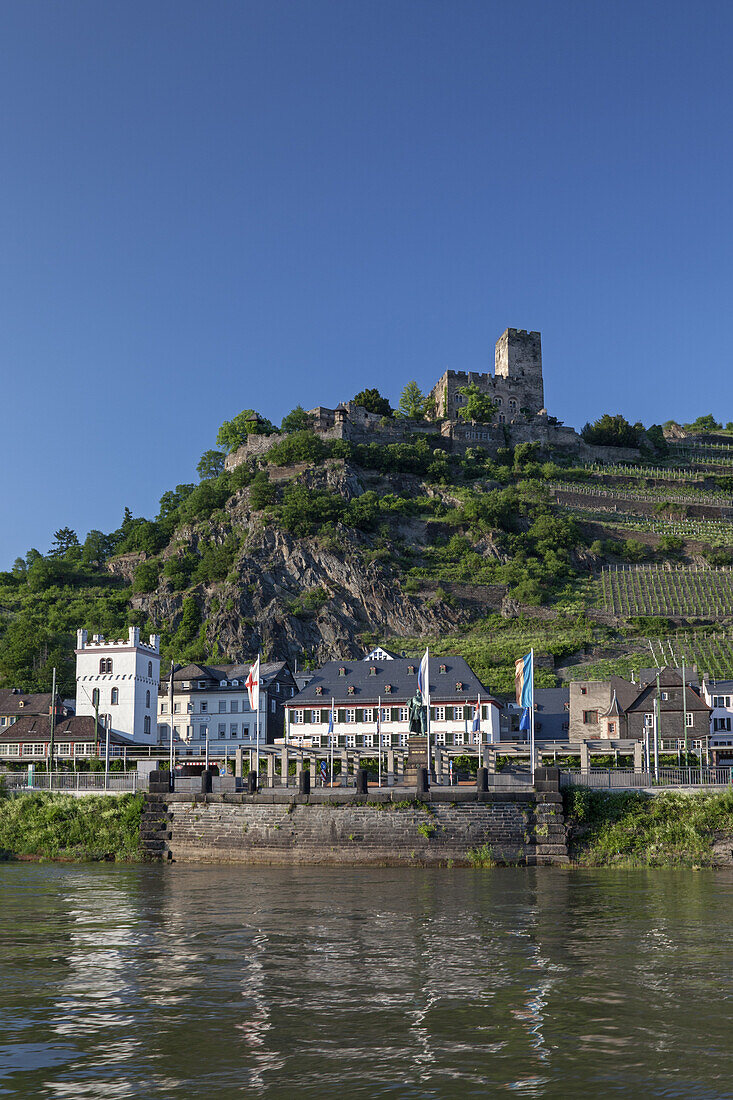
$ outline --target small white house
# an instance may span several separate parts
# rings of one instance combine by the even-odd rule
[[[101,635],[95,635],[89,640],[87,630],[77,630],[76,667],[76,716],[93,716],[97,709],[100,722],[117,734],[123,735],[141,744],[152,744],[157,742],[157,715],[160,672],[160,640],[158,635],[150,635],[149,643],[141,641],[139,628],[130,626],[127,640],[108,641]]]

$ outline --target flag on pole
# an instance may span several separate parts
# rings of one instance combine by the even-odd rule
[[[334,701],[332,697],[332,705],[329,714],[328,733],[330,739],[333,734],[334,730],[335,719],[334,710]]]
[[[255,712],[259,713],[260,681],[260,658],[259,654],[256,663],[250,667],[248,677],[245,683],[248,692],[250,707]]]
[[[524,709],[520,723],[520,730],[530,730],[530,716],[534,705],[533,692],[533,654],[531,653],[515,661],[515,677],[516,703]]]
[[[425,653],[421,661],[418,672],[418,688],[420,692],[423,704],[429,707],[430,703],[429,666],[429,651],[427,647]]]

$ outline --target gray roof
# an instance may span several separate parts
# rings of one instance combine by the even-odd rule
[[[100,722],[97,726],[97,734],[95,738],[95,722],[93,716],[76,716],[74,717],[57,719],[54,731],[54,740],[57,745],[61,741],[85,742],[96,741],[104,741],[106,737],[106,729]],[[22,741],[35,741],[46,742],[50,741],[50,716],[41,717],[29,715],[0,730],[0,745]],[[117,744],[133,744],[132,738],[110,731],[110,742]]]
[[[377,704],[379,697],[384,702],[404,702],[413,696],[417,689],[417,673],[421,658],[397,658],[389,661],[330,661],[315,672],[311,680],[299,693],[287,702],[288,707],[302,707],[317,703],[322,706],[333,697],[339,704],[364,705]],[[463,658],[455,656],[429,658],[431,703],[467,703],[475,700],[479,693],[485,702],[492,698]]]
[[[49,715],[51,708],[51,692],[45,693],[25,693],[18,689],[0,689],[0,714],[5,716],[18,715]],[[57,695],[57,705],[62,705]]]
[[[177,685],[183,682],[202,680],[209,680],[218,685],[223,680],[239,679],[245,681],[252,663],[238,663],[215,666],[200,664],[190,664],[176,671],[173,682]],[[274,679],[284,670],[289,671],[289,667],[285,661],[261,663],[260,674],[264,686]]]

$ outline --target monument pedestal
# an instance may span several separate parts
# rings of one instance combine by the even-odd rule
[[[419,767],[428,767],[427,736],[410,735],[408,739],[408,754],[405,762],[404,783],[409,786],[417,786],[417,777]]]

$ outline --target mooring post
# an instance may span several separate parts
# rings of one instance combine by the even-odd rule
[[[243,776],[243,748],[239,745],[235,751],[235,777],[241,779]]]
[[[394,750],[391,749],[387,751],[387,786],[393,786],[395,782],[395,755]]]
[[[637,741],[634,745],[634,772],[639,775],[643,769],[643,745],[641,741]]]
[[[356,772],[356,781],[355,779],[356,793],[359,795],[368,795],[368,773],[366,769],[359,767]]]
[[[258,789],[258,777],[255,771],[251,770],[248,774],[247,779],[247,790],[249,794],[256,794]]]
[[[310,795],[311,781],[310,771],[306,770],[302,768],[302,760],[300,761],[301,767],[298,776],[298,790],[301,795]]]
[[[586,773],[590,770],[590,762],[589,747],[587,741],[582,741],[580,744],[580,760],[581,772]]]
[[[287,746],[283,746],[280,753],[281,765],[281,784],[284,788],[288,786],[289,774],[289,751]]]
[[[435,774],[436,784],[442,784],[443,780],[443,753],[440,747],[436,744],[434,749],[435,769]]]
[[[268,788],[274,788],[275,784],[275,752],[269,752],[266,757],[267,761],[267,784]]]
[[[488,770],[484,767],[477,768],[477,792],[482,793],[488,792]]]
[[[341,768],[340,777],[340,786],[344,787],[348,786],[348,754],[345,748],[340,751]]]
[[[426,797],[429,792],[429,779],[427,766],[419,766],[417,770],[416,798]]]

